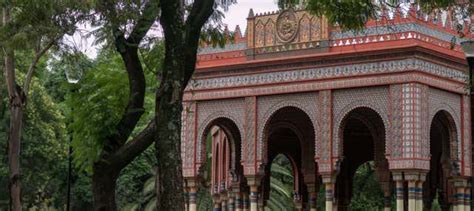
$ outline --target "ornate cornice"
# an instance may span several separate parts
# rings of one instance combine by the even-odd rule
[[[362,75],[400,73],[408,71],[417,71],[463,83],[467,80],[467,74],[456,69],[417,58],[407,58],[403,59],[352,64],[304,69],[277,72],[263,73],[235,76],[227,76],[215,78],[203,79],[193,79],[188,86],[187,90],[219,89],[226,88],[255,86],[264,84],[293,82],[334,78],[345,77],[364,76]]]

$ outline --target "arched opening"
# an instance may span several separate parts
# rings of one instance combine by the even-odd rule
[[[280,210],[284,211],[286,210],[291,211],[295,209],[293,202],[293,197],[295,184],[294,179],[294,169],[291,161],[286,156],[282,154],[278,154],[271,162],[270,169],[270,183],[269,198],[266,204],[266,208],[270,210]]]
[[[375,189],[382,191],[383,195],[378,200],[369,205],[375,207],[368,207],[366,203],[364,209],[375,210],[383,210],[385,203],[390,203],[391,189],[390,175],[388,167],[388,162],[385,157],[385,128],[384,123],[379,114],[370,108],[361,107],[352,110],[343,119],[339,127],[339,136],[341,139],[339,143],[342,144],[342,161],[339,165],[339,172],[336,179],[336,190],[335,194],[337,201],[337,206],[338,210],[347,210],[351,207],[357,206],[364,202],[351,200],[359,200],[359,198],[353,198],[354,194],[354,187],[359,187],[363,185],[359,182],[367,182],[375,179],[377,181]],[[373,178],[357,179],[364,175]]]
[[[435,115],[431,123],[430,130],[430,153],[431,157],[430,162],[430,170],[427,175],[423,193],[424,205],[427,209],[431,209],[433,207],[438,207],[442,210],[448,210],[452,201],[449,196],[452,195],[453,191],[451,185],[448,180],[450,176],[459,175],[459,168],[456,157],[457,153],[456,141],[457,137],[456,126],[453,118],[447,111],[438,111]]]
[[[227,118],[217,118],[208,124],[203,133],[201,142],[202,156],[199,171],[199,175],[201,178],[201,182],[198,194],[197,202],[199,210],[208,210],[214,207],[212,197],[219,194],[224,195],[232,190],[233,187],[240,186],[246,182],[243,176],[243,169],[240,163],[241,155],[241,135],[238,126],[231,120]]]
[[[290,161],[292,168],[291,174],[293,179],[292,200],[295,209],[301,209],[307,207],[308,198],[307,185],[313,185],[316,181],[316,170],[314,159],[314,128],[310,119],[304,111],[295,107],[285,107],[278,110],[270,117],[265,126],[264,131],[264,140],[266,152],[266,161],[273,161],[283,154]],[[268,162],[265,168],[265,175],[262,181],[262,195],[263,205],[266,206],[270,198],[271,180],[271,166]]]

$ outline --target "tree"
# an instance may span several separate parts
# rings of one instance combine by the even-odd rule
[[[330,0],[308,0],[307,5],[307,9],[319,16],[325,16],[331,24],[340,26],[342,29],[349,30],[359,30],[365,27],[366,22],[371,19],[376,19],[377,15],[377,12],[382,11],[385,9],[399,9],[402,4],[407,4],[406,1],[392,0],[382,0],[378,1],[368,0],[359,0],[355,1],[349,0],[336,1]],[[469,3],[467,0],[419,0],[415,2],[419,4],[424,11],[429,12],[441,9],[450,9],[454,7],[462,7],[467,8],[464,10],[454,10],[460,13],[465,17],[469,17],[472,12],[474,5]],[[288,3],[295,4],[293,0]]]
[[[157,132],[155,136],[155,142],[157,162],[157,175],[156,179],[157,203],[157,210],[184,210],[184,204],[182,170],[180,146],[181,117],[183,92],[194,72],[195,68],[196,57],[201,30],[214,12],[216,5],[215,0],[195,0],[189,4],[185,4],[189,1],[162,0],[160,3],[161,11],[160,22],[163,29],[165,48],[165,56],[162,71],[158,78],[160,85],[156,94],[156,118]],[[230,1],[220,0],[217,5],[225,7],[235,1]],[[186,12],[187,7],[191,8]]]
[[[22,209],[21,203],[20,182],[20,148],[21,132],[24,112],[31,83],[37,64],[52,46],[56,44],[63,35],[73,29],[78,18],[75,14],[75,6],[81,5],[70,1],[63,1],[45,1],[40,4],[28,1],[1,1],[2,11],[1,40],[0,44],[3,54],[5,80],[8,94],[10,115],[10,124],[8,138],[8,150],[9,176],[10,204],[11,210],[17,211]],[[25,71],[26,76],[22,86],[19,85],[16,72],[19,66],[15,65],[15,53],[21,50],[33,54],[31,61]]]
[[[123,78],[128,80],[128,91],[122,99],[126,100],[123,111],[118,115],[117,122],[113,123],[98,141],[99,145],[98,157],[94,161],[92,167],[92,182],[94,198],[94,210],[116,210],[115,192],[118,178],[122,169],[124,168],[153,143],[153,135],[156,129],[155,121],[150,121],[144,129],[130,140],[131,135],[145,111],[144,107],[144,103],[146,88],[146,82],[143,67],[139,55],[139,47],[142,41],[158,17],[158,1],[154,0],[146,1],[105,1],[98,1],[95,9],[100,12],[103,20],[98,24],[104,26],[102,32],[114,44],[116,50],[119,54],[125,68],[127,76]],[[96,127],[96,125],[90,125],[90,127]]]
[[[22,144],[22,158],[20,162],[23,167],[22,174],[22,201],[26,207],[35,207],[41,209],[51,206],[60,207],[64,198],[65,176],[67,148],[65,141],[66,134],[65,130],[64,117],[60,110],[60,106],[54,102],[37,78],[33,78],[32,91],[29,95],[29,102],[25,108],[25,116],[22,123],[24,127],[23,133],[21,138]],[[9,113],[5,111],[4,115],[0,115],[0,143],[1,161],[6,160],[6,147],[7,139],[6,132],[3,134],[8,129]],[[6,165],[0,165],[0,183],[2,188],[7,186],[8,182],[8,169]],[[0,191],[0,201],[8,201],[8,191]],[[20,72],[17,76],[20,80],[24,80],[24,74]],[[44,69],[46,65],[40,64],[38,69]],[[7,103],[7,99],[0,99],[2,104]],[[5,84],[0,84],[0,93],[3,88]],[[7,205],[0,205],[0,209]]]

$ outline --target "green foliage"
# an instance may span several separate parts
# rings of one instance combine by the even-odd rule
[[[374,169],[374,164],[372,161],[363,164],[357,169],[355,175],[353,179],[353,197],[350,204],[350,210],[382,210],[384,206],[384,195],[378,182],[376,179]]]
[[[44,0],[40,1],[22,0],[17,0],[13,1],[7,0],[0,0],[0,5],[10,8],[11,19],[8,24],[4,26],[0,26],[0,45],[17,50],[26,50],[31,51],[37,48],[39,43],[52,42],[59,43],[64,34],[72,34],[76,28],[76,23],[83,21],[91,17],[86,12],[90,7],[90,1],[86,0],[76,1],[78,0]]]
[[[292,168],[291,164],[289,160],[285,155],[279,154],[273,160],[270,169],[270,196],[267,202],[267,208],[271,210],[294,210],[293,196],[294,188],[294,177],[292,173]]]
[[[374,1],[372,0],[309,0],[307,3],[307,9],[316,15],[321,16],[325,16],[331,24],[340,26],[344,30],[360,30],[364,28],[366,22],[370,19],[375,19],[377,16],[377,12],[386,9],[398,9],[402,3],[407,1],[389,0]],[[415,2],[421,6],[423,11],[427,12],[431,12],[438,9],[444,9],[458,5],[459,5],[459,2],[454,0],[419,0]],[[468,14],[472,14],[473,7],[472,5],[466,10],[461,12],[464,16],[468,17]],[[280,0],[279,3],[288,1],[294,5],[294,1],[286,0]]]
[[[351,0],[343,0],[339,1],[329,0],[309,0],[307,7],[310,11],[319,16],[323,16],[327,17],[328,21],[333,24],[338,24],[344,29],[360,29],[364,27],[366,22],[371,18],[376,17],[375,11],[380,8],[371,0],[361,0],[357,1]]]
[[[70,87],[75,90],[74,93],[66,95],[66,106],[72,109],[69,110],[71,119],[70,130],[73,131],[73,139],[72,143],[74,150],[74,160],[78,168],[91,172],[92,165],[99,157],[104,139],[115,132],[115,126],[119,120],[125,108],[128,97],[128,82],[127,77],[122,60],[119,56],[109,51],[104,51],[99,56],[90,69],[85,69],[83,78],[77,87]]]
[[[37,78],[33,80],[32,91],[30,94],[23,123],[24,125],[22,139],[22,156],[21,160],[22,172],[22,183],[23,201],[27,207],[32,207],[43,208],[51,206],[60,206],[65,198],[65,181],[67,169],[67,139],[65,127],[65,119],[58,104],[54,102]],[[9,113],[4,110],[3,114],[0,117],[0,151],[2,158],[2,162],[6,164],[6,149]],[[8,170],[6,165],[0,165],[0,184],[2,189],[8,187]],[[7,191],[0,191],[0,201],[8,201]],[[2,94],[2,105],[5,105],[7,98]],[[5,93],[3,84],[0,85],[0,93]],[[23,74],[19,73],[20,78],[23,78]],[[0,209],[2,205],[0,202]]]

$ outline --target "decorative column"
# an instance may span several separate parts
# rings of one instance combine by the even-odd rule
[[[404,211],[404,185],[403,174],[400,172],[394,172],[393,174],[393,178],[395,182],[396,188],[396,211]]]
[[[240,188],[240,183],[234,183],[232,187],[234,202],[235,211],[242,211],[243,209],[242,191],[241,186]]]
[[[250,207],[249,196],[247,191],[245,191],[244,193],[243,191],[242,198],[242,207],[243,209],[241,210],[245,211],[249,211]]]
[[[424,173],[420,173],[419,178],[418,182],[417,180],[416,193],[416,210],[419,211],[423,211],[423,184],[425,180],[426,176],[426,174]]]
[[[259,192],[258,203],[258,211],[264,211],[264,201],[262,195],[261,196]]]
[[[411,173],[405,172],[405,180],[409,181],[408,182],[408,211],[417,211],[417,189],[418,185],[417,184],[419,179],[419,175],[416,173]]]
[[[229,191],[228,194],[228,210],[230,211],[234,211],[235,209],[235,193],[233,191]]]
[[[253,176],[247,176],[247,181],[248,185],[250,188],[250,197],[249,195],[250,201],[250,211],[258,211],[258,204],[259,188],[261,180],[260,176],[256,175],[251,175]]]
[[[222,211],[221,206],[220,194],[216,193],[214,193],[212,198],[213,198],[214,209],[212,210],[217,211]]]
[[[334,177],[331,175],[329,176],[323,176],[323,182],[325,186],[325,210],[328,211],[333,211],[334,207],[333,208],[334,203],[335,181]]]
[[[471,211],[471,188],[470,188],[471,186],[472,185],[468,184],[465,189],[464,196],[464,211]]]
[[[197,188],[197,183],[195,179],[190,179],[186,181],[188,187],[186,188],[188,189],[187,196],[188,205],[186,206],[187,210],[192,211],[197,211],[197,206],[196,202],[197,194],[198,186]]]
[[[465,197],[466,195],[465,190],[468,184],[466,179],[462,178],[455,178],[451,181],[453,182],[453,186],[455,191],[454,196],[453,211],[465,211]],[[471,201],[467,202],[470,203],[470,202]]]
[[[296,210],[301,211],[303,207],[302,198],[301,199],[301,194],[300,194],[297,192],[295,192],[294,195],[294,205]]]
[[[220,195],[221,207],[221,211],[227,211],[227,194],[224,192],[223,191]]]
[[[315,184],[307,184],[307,189],[309,196],[309,200],[308,198],[310,211],[316,211],[317,209],[317,193],[318,195],[317,189]]]

